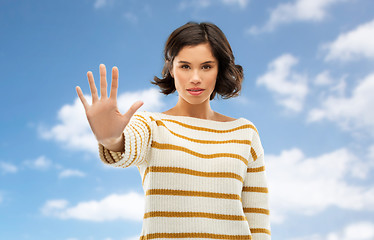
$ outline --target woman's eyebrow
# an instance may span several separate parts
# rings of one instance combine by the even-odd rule
[[[178,61],[178,63],[191,64],[190,62],[181,60],[182,61]],[[208,61],[201,63],[202,64],[212,63],[216,63],[216,61]]]

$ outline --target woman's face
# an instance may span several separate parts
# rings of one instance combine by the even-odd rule
[[[171,70],[171,74],[175,82],[175,87],[179,95],[180,100],[183,100],[191,104],[200,104],[207,101],[210,102],[210,97],[215,87],[218,71],[218,60],[213,56],[209,42],[193,46],[186,46],[182,48],[174,59],[173,63],[173,67]]]

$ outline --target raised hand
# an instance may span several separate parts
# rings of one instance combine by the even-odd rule
[[[92,72],[90,70],[87,74],[92,97],[92,104],[89,105],[82,92],[82,91],[78,85],[76,88],[77,93],[84,107],[89,124],[98,142],[100,143],[108,149],[114,151],[124,151],[123,138],[123,132],[126,126],[135,112],[143,105],[142,101],[135,102],[125,114],[121,114],[117,106],[118,75],[119,75],[117,66],[112,68],[112,79],[109,99],[107,95],[107,90],[106,69],[104,64],[100,64],[100,99],[99,99]]]

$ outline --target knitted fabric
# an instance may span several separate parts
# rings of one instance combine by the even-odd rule
[[[124,131],[125,141],[125,153],[113,152],[99,144],[100,159],[105,163],[117,167],[137,166],[141,176],[145,197],[145,205],[142,230],[140,240],[153,239],[240,239],[267,240],[271,239],[268,199],[268,192],[264,160],[264,151],[257,130],[253,124],[245,118],[241,118],[227,122],[222,122],[183,116],[175,116],[145,111],[136,113],[131,119]]]

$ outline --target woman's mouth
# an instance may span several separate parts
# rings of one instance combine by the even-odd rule
[[[197,88],[190,88],[192,89],[187,89],[187,91],[192,95],[196,95],[194,96],[199,95],[206,89]]]

